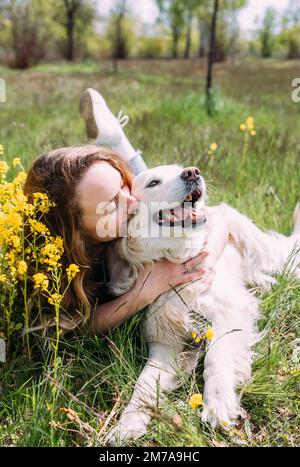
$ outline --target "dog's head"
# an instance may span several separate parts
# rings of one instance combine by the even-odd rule
[[[134,251],[138,251],[144,261],[164,257],[185,259],[187,255],[187,249],[193,248],[194,251],[201,247],[203,238],[201,234],[206,220],[204,210],[206,195],[206,184],[198,168],[194,167],[183,168],[177,164],[167,166],[161,166],[144,171],[133,180],[132,193],[140,202],[140,207],[128,226],[128,235],[127,242],[131,259],[134,255]]]
[[[176,230],[184,237],[190,236],[192,231],[202,226],[205,219],[203,209],[206,196],[206,187],[205,182],[197,167],[191,167],[183,168],[178,165],[172,165],[157,167],[143,172],[134,179],[132,189],[132,193],[148,210],[151,213],[153,222],[160,227],[159,232],[163,235],[167,230],[172,234],[172,230]]]
[[[119,295],[131,288],[137,276],[137,270],[143,263],[164,258],[180,263],[197,254],[203,246],[204,238],[206,187],[204,180],[196,167],[183,168],[178,165],[157,167],[143,172],[133,179],[132,193],[140,202],[138,210],[128,225],[127,237],[122,238],[117,244],[113,244],[108,258],[111,280],[108,287],[112,294]],[[120,257],[127,261],[120,264]]]

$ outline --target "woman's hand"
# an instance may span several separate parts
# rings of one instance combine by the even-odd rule
[[[202,268],[201,265],[208,255],[208,251],[202,251],[200,254],[182,264],[176,264],[164,259],[147,264],[143,268],[140,272],[136,283],[134,287],[139,294],[144,307],[150,304],[160,295],[179,285],[201,279],[201,284],[204,279],[203,286],[203,291],[207,290],[211,284],[211,276],[213,276],[207,268]]]

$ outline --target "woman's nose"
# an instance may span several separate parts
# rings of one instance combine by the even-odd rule
[[[133,214],[138,208],[140,203],[134,196],[130,195],[129,194],[127,201],[128,212],[129,214]]]

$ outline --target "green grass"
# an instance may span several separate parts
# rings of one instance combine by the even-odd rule
[[[212,120],[208,118],[203,107],[204,67],[197,61],[130,61],[122,63],[118,75],[113,74],[111,62],[99,63],[42,65],[23,72],[10,71],[0,67],[0,76],[7,79],[7,103],[0,105],[0,143],[4,144],[7,161],[20,156],[27,168],[37,155],[56,147],[86,143],[83,123],[77,113],[80,93],[87,87],[95,87],[102,92],[116,113],[120,108],[132,118],[127,132],[134,145],[142,149],[149,166],[177,162],[198,165],[208,181],[211,204],[226,201],[251,217],[260,227],[276,229],[284,233],[290,232],[293,208],[300,197],[299,183],[300,145],[300,105],[291,101],[291,80],[298,76],[298,67],[291,62],[251,61],[233,66],[221,65],[216,66],[219,112]],[[1,364],[0,403],[0,445],[44,446],[103,445],[107,430],[98,431],[111,413],[113,422],[129,399],[135,380],[145,361],[147,350],[141,334],[141,314],[120,327],[105,339],[95,336],[72,336],[61,343],[61,362],[55,397],[57,410],[51,411],[53,384],[49,378],[50,355],[41,347],[37,358],[31,364],[21,355],[12,356],[6,365]],[[261,329],[267,329],[266,337],[257,345],[252,381],[242,388],[242,402],[249,415],[249,422],[228,434],[216,433],[200,422],[198,413],[189,408],[187,401],[192,392],[202,392],[202,363],[196,376],[184,380],[182,388],[171,395],[159,410],[148,434],[135,444],[144,446],[209,445],[241,445],[254,446],[277,445],[300,446],[300,400],[299,360],[292,358],[296,338],[300,330],[300,286],[283,275],[271,292],[261,297]],[[255,117],[257,136],[251,139],[247,156],[243,157],[243,135],[238,126],[249,114]],[[206,155],[211,142],[217,142],[219,147],[213,159]],[[177,430],[171,419],[178,413],[183,421],[183,427]],[[71,419],[58,408],[72,408],[79,418]]]

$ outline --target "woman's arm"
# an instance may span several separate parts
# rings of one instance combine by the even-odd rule
[[[131,290],[119,297],[109,302],[99,305],[95,310],[92,317],[92,328],[95,333],[104,333],[114,328],[137,312],[141,310],[151,303],[160,295],[170,290],[171,288],[187,282],[192,282],[203,277],[204,271],[201,267],[192,271],[192,269],[199,265],[207,255],[206,251],[201,253],[183,264],[178,264],[172,263],[165,259],[148,264],[141,270],[135,285]]]

